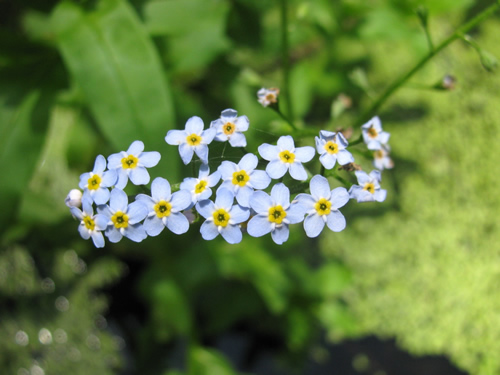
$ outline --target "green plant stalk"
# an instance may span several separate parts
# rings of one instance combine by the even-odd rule
[[[377,112],[380,108],[387,100],[395,92],[430,60],[453,41],[460,38],[468,31],[490,16],[500,8],[500,1],[498,0],[496,2],[487,8],[465,24],[460,27],[450,36],[438,45],[419,61],[416,65],[393,82],[368,109],[363,112],[359,119],[358,123],[365,121],[371,115]]]
[[[288,28],[288,0],[280,0],[281,29],[281,46],[283,74],[283,98],[286,105],[287,113],[285,117],[293,121],[294,118],[290,93],[290,64],[289,51]]]

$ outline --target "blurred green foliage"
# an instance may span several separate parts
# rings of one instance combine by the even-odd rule
[[[367,334],[398,338],[400,345],[416,354],[447,354],[458,366],[475,374],[496,374],[500,370],[496,289],[498,270],[498,167],[494,156],[498,135],[498,77],[482,70],[477,52],[459,41],[434,59],[377,113],[391,136],[396,170],[384,173],[383,185],[390,193],[385,204],[350,205],[345,209],[348,225],[343,233],[324,233],[319,240],[307,240],[300,225],[292,228],[290,241],[280,248],[268,238],[247,238],[239,245],[229,245],[220,238],[206,243],[197,233],[197,224],[181,237],[166,233],[138,244],[125,240],[97,250],[79,237],[75,223],[63,202],[68,191],[78,185],[78,175],[91,169],[97,154],[107,155],[126,149],[135,138],[144,141],[147,149],[162,152],[162,162],[150,172],[176,183],[193,171],[181,165],[176,149],[164,143],[167,130],[182,127],[189,116],[201,116],[207,125],[229,106],[249,117],[248,150],[254,152],[262,141],[273,142],[291,129],[272,111],[259,106],[255,92],[262,86],[283,86],[279,2],[240,0],[161,0],[13,1],[0,2],[0,161],[4,172],[0,181],[0,248],[1,372],[36,375],[41,368],[49,374],[128,373],[177,375],[237,374],[228,357],[211,346],[215,338],[236,328],[275,339],[279,357],[296,369],[318,344],[324,330],[332,341]],[[363,119],[359,117],[376,96],[427,52],[427,42],[414,10],[420,5],[427,6],[430,31],[436,43],[489,3],[466,0],[413,1],[315,1],[289,0],[288,5],[290,52],[290,93],[295,123],[304,131],[353,126],[356,135]],[[499,54],[496,40],[497,20],[490,20],[474,31],[477,43],[487,51]],[[235,161],[242,155],[219,144],[210,149],[212,170],[220,164],[220,155]],[[458,78],[455,92],[431,91],[446,73]],[[368,159],[359,162],[367,169],[372,168]],[[313,144],[312,136],[296,142]]]

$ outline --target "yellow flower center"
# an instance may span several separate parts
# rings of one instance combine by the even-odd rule
[[[225,210],[221,208],[213,212],[214,224],[217,226],[226,227],[228,224],[230,217],[229,213]]]
[[[242,170],[233,173],[232,183],[241,187],[243,187],[246,185],[250,178],[246,172],[247,171]]]
[[[84,216],[83,219],[84,224],[86,228],[90,231],[94,231],[95,227],[95,221],[91,218],[93,217],[88,216]]]
[[[315,204],[315,209],[319,215],[326,215],[330,214],[331,210],[331,202],[325,199],[326,198],[320,198]]]
[[[324,149],[330,154],[337,154],[339,150],[338,145],[335,143],[331,141],[329,141],[325,144]]]
[[[170,216],[172,206],[170,202],[167,202],[163,200],[160,200],[154,207],[154,211],[155,211],[158,218],[161,218]]]
[[[268,93],[265,97],[266,100],[271,103],[276,103],[277,101],[277,96],[273,93]]]
[[[377,159],[382,159],[384,156],[384,152],[382,150],[378,150],[374,152],[374,158]]]
[[[295,156],[294,154],[287,150],[285,150],[281,152],[280,151],[279,156],[282,162],[286,163],[290,163],[290,164],[294,162]]]
[[[196,146],[200,144],[202,139],[201,136],[198,135],[193,133],[193,134],[190,135],[186,137],[186,142],[187,140],[188,145],[192,146]]]
[[[91,190],[95,190],[99,189],[101,182],[101,177],[98,175],[94,175],[88,179],[88,189]]]
[[[133,155],[129,155],[129,156],[122,158],[121,163],[122,161],[122,167],[125,169],[132,169],[137,167],[138,162],[138,158]]]
[[[222,129],[223,129],[224,134],[228,135],[228,136],[233,134],[236,128],[234,124],[230,122],[229,122],[225,124],[224,124]]]
[[[378,134],[377,130],[373,127],[370,127],[367,131],[370,137],[372,138],[376,138]]]
[[[369,182],[364,185],[363,190],[366,190],[372,194],[374,194],[375,190],[375,185],[373,183]]]
[[[269,207],[269,211],[268,220],[273,223],[280,224],[281,224],[284,219],[287,215],[287,214],[281,205],[277,205],[270,208]]]
[[[128,222],[129,218],[128,215],[120,211],[117,211],[111,218],[112,221],[115,227],[119,229],[122,228],[127,228],[128,226]]]
[[[203,180],[202,180],[197,183],[195,187],[195,193],[198,194],[202,193],[206,188],[207,186],[207,181]]]

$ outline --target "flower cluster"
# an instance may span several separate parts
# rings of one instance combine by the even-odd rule
[[[199,232],[204,240],[212,240],[220,234],[229,244],[241,243],[244,233],[257,238],[269,234],[275,243],[281,244],[288,240],[290,225],[302,222],[307,237],[317,237],[325,227],[335,232],[342,231],[346,226],[346,221],[340,210],[351,199],[361,202],[386,200],[386,191],[380,188],[381,173],[377,170],[367,173],[361,170],[354,171],[358,184],[332,188],[324,174],[325,170],[332,170],[337,163],[340,169],[348,170],[354,162],[346,137],[340,132],[321,130],[315,140],[315,148],[310,146],[296,147],[293,137],[289,135],[279,137],[275,145],[264,143],[257,148],[258,154],[246,152],[237,163],[225,159],[211,174],[209,164],[209,146],[212,141],[228,142],[230,146],[244,148],[247,144],[244,132],[248,130],[250,122],[247,116],[239,116],[235,110],[227,109],[205,129],[202,118],[192,117],[186,121],[184,130],[169,130],[165,138],[166,144],[178,146],[180,156],[184,164],[191,163],[195,154],[201,162],[197,177],[187,177],[178,185],[179,189],[173,192],[170,182],[160,176],[151,182],[150,194],[137,194],[131,204],[124,190],[129,181],[135,185],[148,185],[150,178],[147,168],[157,166],[161,155],[155,151],[144,152],[144,143],[135,140],[126,151],[110,155],[107,159],[101,155],[97,156],[93,170],[80,176],[80,190],[74,188],[65,200],[75,218],[80,221],[79,232],[84,239],[92,238],[96,248],[105,246],[104,235],[111,242],[118,242],[124,237],[139,243],[149,236],[157,236],[166,228],[174,234],[185,234],[197,219],[203,219]],[[376,116],[362,127],[362,136],[369,150],[388,152],[389,133],[383,131],[379,120]],[[309,181],[309,193],[303,192],[293,197],[285,181]],[[316,154],[322,166],[322,173],[314,175],[303,165],[312,161]],[[389,168],[389,162],[383,161],[378,169]],[[268,161],[264,169],[259,169],[259,164]],[[278,92],[273,91],[276,101]]]

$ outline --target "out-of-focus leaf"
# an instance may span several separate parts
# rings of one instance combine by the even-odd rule
[[[146,26],[151,34],[157,36],[169,36],[169,56],[176,71],[185,71],[200,68],[211,62],[218,54],[229,47],[229,41],[225,34],[226,24],[226,19],[229,9],[228,0],[161,0],[148,2],[144,8],[144,14]]]
[[[173,280],[162,280],[154,285],[151,294],[152,317],[155,330],[156,338],[160,340],[168,340],[175,334],[188,334],[191,327],[191,316],[188,304],[182,291]]]
[[[319,269],[315,275],[315,284],[317,287],[319,292],[326,297],[330,297],[338,295],[341,292],[350,284],[351,280],[351,273],[349,269],[342,265],[338,263],[332,262],[324,265]]]
[[[175,148],[167,148],[163,139],[167,130],[175,127],[171,93],[162,69],[158,55],[143,26],[132,9],[124,0],[107,0],[99,3],[98,9],[88,14],[74,3],[64,2],[56,7],[52,15],[52,24],[60,51],[72,76],[81,88],[102,132],[118,151],[126,149],[135,140],[139,139],[145,143],[146,151],[155,150],[162,152],[164,170],[169,177],[177,179],[176,164],[165,161],[176,152]]]
[[[189,357],[189,366],[188,375],[235,375],[236,373],[226,359],[219,352],[199,347],[195,347],[190,350]]]
[[[2,207],[2,215],[0,215],[0,231],[6,228],[8,224],[17,216],[16,209],[19,201],[31,177],[44,141],[46,125],[44,115],[48,109],[40,90],[33,90],[22,99],[19,105],[12,105],[12,97],[0,92],[0,165],[2,165],[2,179],[0,185],[0,207]]]

